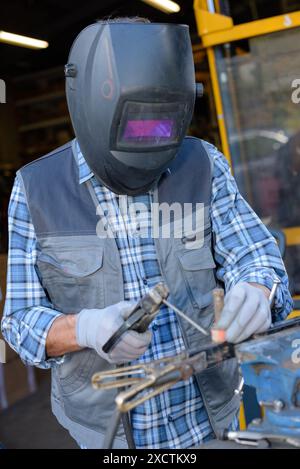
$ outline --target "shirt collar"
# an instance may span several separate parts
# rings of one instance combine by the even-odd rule
[[[95,175],[89,167],[80,149],[79,144],[77,140],[75,140],[75,146],[74,144],[76,161],[77,162],[79,174],[79,184],[81,184],[87,181],[92,178]]]
[[[75,140],[75,144],[73,148],[75,149],[75,153],[76,161],[78,166],[79,174],[79,184],[81,184],[87,181],[93,177],[94,177],[94,173],[93,172],[89,167],[82,153],[78,142],[76,138]],[[164,173],[164,175],[172,174],[171,173],[171,172],[168,168]],[[155,189],[156,188],[153,188],[149,190],[149,194],[153,194],[153,193]],[[156,183],[155,187],[158,185]]]

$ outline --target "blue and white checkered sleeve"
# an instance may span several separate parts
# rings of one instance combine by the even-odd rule
[[[229,166],[224,156],[213,146],[209,144],[209,150],[214,162],[214,173],[213,177],[211,214],[214,239],[215,260],[218,266],[217,271],[217,277],[224,283],[227,291],[238,282],[254,282],[265,286],[271,291],[274,279],[279,278],[281,283],[277,291],[273,312],[273,320],[278,321],[286,318],[293,308],[293,302],[290,294],[287,274],[275,239],[241,195],[239,191],[235,180],[231,174]]]
[[[1,326],[3,335],[12,348],[17,352],[22,360],[27,364],[43,368],[49,368],[53,365],[62,361],[64,357],[52,358],[46,358],[46,338],[53,321],[62,314],[53,309],[41,285],[35,269],[35,264],[37,255],[35,234],[26,202],[18,177],[16,177],[10,200],[8,212],[9,238],[8,266],[7,277],[7,291],[3,317]]]

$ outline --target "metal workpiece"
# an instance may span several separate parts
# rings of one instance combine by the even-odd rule
[[[148,363],[119,368],[108,371],[96,373],[92,378],[92,384],[95,389],[100,389],[105,390],[128,387],[127,389],[121,391],[116,398],[116,404],[119,411],[126,412],[134,408],[138,405],[172,387],[176,382],[189,379],[193,375],[198,373],[226,359],[235,357],[234,346],[230,344],[221,344],[223,345],[210,344],[210,345],[188,353],[184,352],[174,357],[168,357]]]
[[[127,412],[140,404],[170,388],[178,381],[187,379],[195,373],[207,367],[206,357],[204,352],[189,358],[186,353],[181,354],[176,357],[170,357],[155,361],[148,364],[135,365],[100,373],[96,373],[92,379],[92,384],[95,389],[109,389],[129,387],[118,394],[116,400],[116,406],[120,412]]]
[[[280,444],[282,448],[288,449],[289,447],[300,448],[300,439],[287,437],[280,434],[263,432],[261,433],[251,431],[229,431],[224,433],[224,440],[233,441],[239,445],[250,447],[257,448],[261,447],[262,442],[266,444],[261,449],[272,448],[274,444]]]
[[[170,388],[176,383],[228,359],[237,358],[246,384],[256,388],[257,398],[264,410],[262,419],[256,419],[248,426],[247,431],[225,432],[223,438],[243,445],[258,446],[263,441],[284,444],[295,447],[300,446],[300,318],[278,322],[267,331],[236,345],[227,343],[217,344],[211,343],[196,350],[183,353],[175,357],[170,357],[148,363],[130,366],[95,374],[91,380],[95,389],[121,389],[116,399],[116,407],[119,412],[123,413],[133,409],[138,405]],[[243,383],[242,379],[236,393],[241,394]]]
[[[108,389],[125,387],[129,385],[138,384],[147,376],[150,376],[154,370],[174,362],[174,357],[168,357],[148,363],[142,363],[137,365],[125,366],[107,371],[95,373],[92,378],[92,384],[95,389]],[[187,357],[187,353],[183,353],[175,357],[179,360]]]
[[[122,413],[127,412],[151,398],[170,388],[179,381],[188,379],[206,369],[226,360],[234,358],[238,360],[242,375],[238,388],[234,392],[241,397],[244,382],[248,385],[256,388],[257,398],[264,411],[263,418],[252,422],[248,427],[246,432],[226,432],[223,438],[245,445],[255,446],[260,440],[271,441],[300,447],[300,318],[276,322],[265,332],[251,337],[242,343],[234,345],[226,342],[218,343],[211,342],[196,350],[190,350],[173,357],[168,357],[163,359],[93,374],[92,383],[94,388],[103,390],[118,389],[119,393],[116,398],[116,411]],[[201,330],[200,326],[195,323],[183,312],[167,301],[169,291],[164,283],[159,283],[140,300],[125,323],[106,345],[112,347],[125,331],[130,330],[144,331],[157,314],[161,305],[166,304],[186,320],[192,323],[196,329]],[[224,306],[224,291],[216,288],[213,293],[215,313],[215,322],[219,321]],[[274,302],[279,281],[274,281],[269,299],[270,309]],[[202,330],[206,336],[208,331]],[[218,332],[218,328],[212,329]]]

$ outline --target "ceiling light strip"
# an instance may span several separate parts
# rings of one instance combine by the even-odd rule
[[[176,3],[170,0],[142,0],[143,2],[148,4],[166,13],[178,13],[180,10],[180,6]]]
[[[21,35],[15,34],[0,30],[0,42],[1,42],[12,45],[18,46],[35,49],[43,49],[48,48],[49,44],[48,42],[29,37]]]

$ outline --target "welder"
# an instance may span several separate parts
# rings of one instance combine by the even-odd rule
[[[115,392],[93,391],[90,380],[95,372],[107,370],[121,363],[138,363],[175,355],[184,350],[204,345],[208,338],[179,318],[172,309],[164,305],[146,332],[127,331],[108,354],[102,347],[125,321],[135,303],[155,284],[164,280],[170,291],[170,301],[206,330],[213,324],[212,291],[217,284],[225,287],[225,305],[218,326],[226,331],[226,341],[241,342],[254,333],[265,331],[273,321],[286,318],[292,307],[287,275],[275,240],[240,194],[225,157],[210,143],[186,136],[193,113],[196,91],[193,57],[188,26],[173,24],[156,24],[140,18],[122,18],[96,22],[85,28],[74,41],[65,70],[67,101],[76,139],[23,167],[17,173],[9,208],[9,229],[10,239],[6,303],[2,327],[3,334],[25,363],[52,370],[52,410],[56,417],[83,448],[100,448],[114,408]],[[130,428],[120,427],[114,444],[116,448],[127,448],[130,442],[138,448],[191,448],[208,441],[227,429],[235,429],[238,424],[239,399],[234,391],[240,385],[236,359],[231,359],[177,384],[171,389],[151,399],[130,412]],[[201,224],[194,230],[184,230],[178,237],[178,219],[171,217],[168,236],[153,236],[154,203],[165,207],[190,207],[189,216],[201,209]],[[277,278],[280,282],[272,312],[268,300],[273,283]]]

